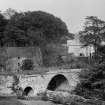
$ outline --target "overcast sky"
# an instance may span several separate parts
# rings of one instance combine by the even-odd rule
[[[36,10],[34,11],[39,10],[45,11],[51,13],[56,16],[61,18],[64,22],[66,22],[67,25],[70,32],[77,33],[81,28],[83,24],[84,18],[87,16],[98,16],[100,19],[105,20],[105,0],[0,0],[0,10],[3,11],[7,9],[8,8],[12,8],[17,10],[18,11]]]

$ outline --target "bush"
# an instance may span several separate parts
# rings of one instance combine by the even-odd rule
[[[24,60],[22,65],[21,68],[23,70],[33,70],[34,66],[34,64],[32,60],[31,59],[28,59]]]
[[[95,98],[103,100],[105,100],[105,90],[104,92],[105,88],[105,74],[104,69],[105,71],[105,65],[104,63],[100,64],[97,63],[97,65],[95,64],[94,66],[87,70],[83,70],[80,75],[81,80],[80,84],[78,84],[75,90],[76,94],[80,95],[86,98]]]

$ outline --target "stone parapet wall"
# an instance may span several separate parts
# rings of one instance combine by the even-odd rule
[[[11,87],[12,87],[14,80],[13,76],[5,75],[0,75],[0,95],[7,95],[8,94],[9,95],[13,93],[13,91]]]

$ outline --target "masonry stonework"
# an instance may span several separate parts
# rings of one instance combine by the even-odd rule
[[[80,71],[80,69],[65,70],[61,69],[63,70],[59,70],[47,72],[44,74],[30,75],[26,75],[20,76],[19,88],[20,86],[24,91],[27,87],[31,87],[33,89],[34,95],[38,95],[36,94],[43,92],[47,89],[48,89],[48,86],[51,85],[53,85],[49,87],[54,87],[53,91],[54,90],[58,89],[70,91],[74,90],[76,86],[79,82],[79,77],[78,75]],[[54,84],[56,84],[55,88],[54,85]],[[52,82],[52,84],[49,83]],[[58,84],[57,82],[58,80]],[[54,83],[55,82],[57,83]]]
[[[59,70],[49,71],[42,74],[25,75],[21,74],[20,76],[19,74],[19,80],[18,87],[20,87],[23,91],[24,93],[26,90],[27,94],[25,95],[28,95],[28,91],[29,93],[31,89],[32,90],[34,91],[32,92],[34,96],[42,92],[46,91],[46,89],[54,91],[58,90],[69,91],[73,91],[79,82],[79,74],[81,70],[79,69],[57,69]],[[0,76],[1,80],[3,80],[0,84],[0,93],[9,94],[13,93],[12,92],[12,88],[11,90],[12,84],[14,81],[12,76]]]

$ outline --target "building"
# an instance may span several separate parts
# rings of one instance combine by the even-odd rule
[[[78,39],[76,38],[73,40],[67,40],[68,53],[71,54],[73,54],[75,56],[83,56],[87,57],[91,55],[94,51],[94,50],[93,46],[91,46],[83,47],[83,44],[79,41],[79,37]]]

